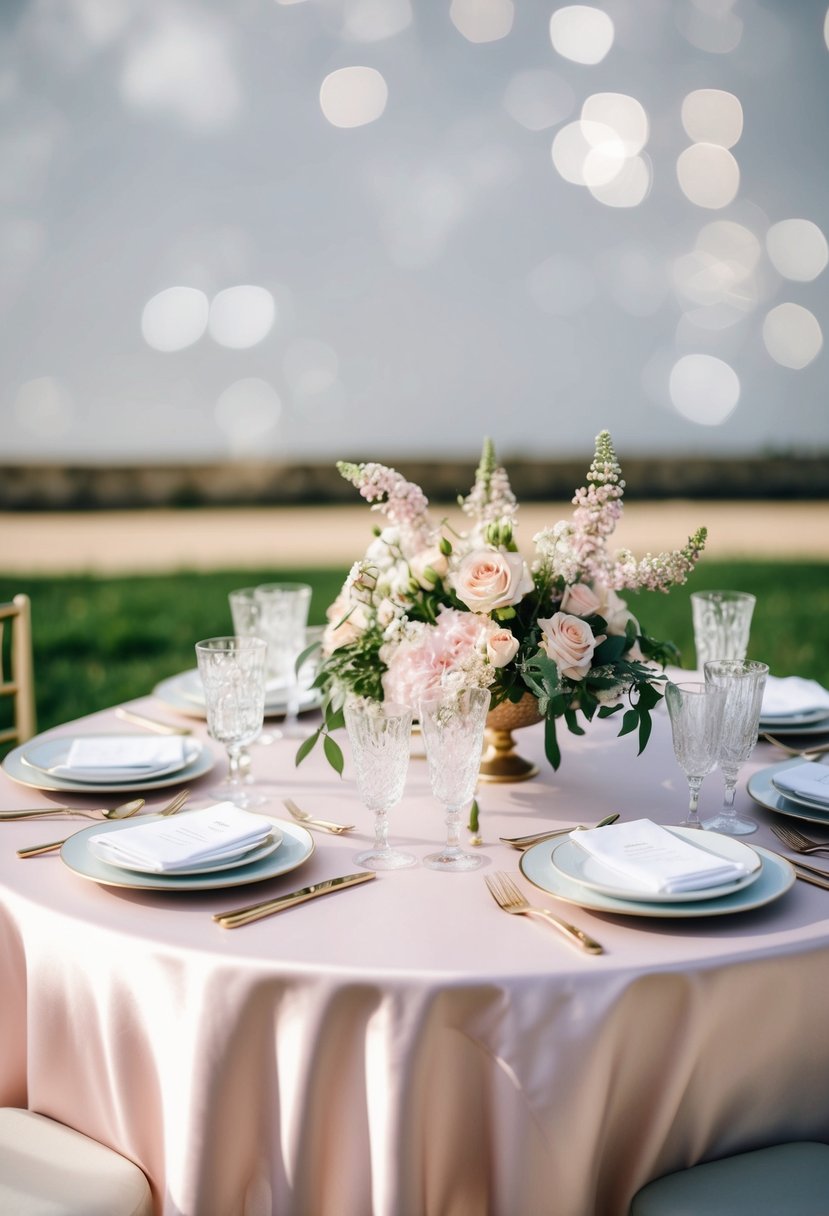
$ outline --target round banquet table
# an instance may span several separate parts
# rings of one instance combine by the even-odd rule
[[[520,752],[540,763],[541,775],[526,783],[480,786],[483,868],[468,874],[437,873],[418,865],[235,930],[219,928],[210,915],[358,869],[353,857],[371,838],[371,817],[359,803],[349,761],[340,780],[317,753],[295,769],[295,741],[253,748],[256,779],[272,801],[264,810],[285,819],[284,796],[316,815],[358,825],[347,837],[315,833],[315,852],[300,869],[254,886],[197,893],[144,892],[101,886],[69,870],[55,853],[22,862],[15,848],[64,835],[76,825],[66,820],[0,824],[0,1101],[41,1111],[111,1146],[138,1163],[152,1182],[157,1214],[171,1216],[623,1216],[635,1191],[653,1177],[707,1159],[793,1138],[829,1139],[829,892],[798,882],[774,904],[735,915],[683,920],[600,914],[555,902],[518,875],[519,853],[498,843],[499,836],[594,820],[611,811],[670,824],[685,814],[686,783],[673,757],[667,716],[658,710],[648,750],[637,758],[635,737],[616,738],[617,721],[595,722],[583,738],[560,732],[564,758],[558,774],[545,765],[541,727],[516,732]],[[392,841],[423,857],[443,835],[442,811],[429,792],[425,761],[413,757],[403,802],[390,813]],[[508,869],[531,899],[570,918],[605,945],[603,956],[582,954],[540,921],[501,913],[486,890],[483,874]],[[768,744],[760,744],[742,776],[737,803],[761,822],[751,842],[774,848],[770,813],[753,804],[744,790],[747,774],[781,758]],[[1,773],[0,807],[45,806],[61,797],[22,787]],[[56,731],[135,730],[106,711]],[[207,803],[224,770],[218,747],[216,768],[193,785],[192,804]],[[703,786],[703,813],[719,806],[722,782],[716,773]],[[173,722],[175,712],[147,697],[131,707]],[[168,791],[155,791],[147,805],[160,808]],[[178,718],[204,737],[204,723]],[[92,806],[88,794],[63,800]]]

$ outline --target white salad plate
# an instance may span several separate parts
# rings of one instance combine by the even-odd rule
[[[520,860],[520,869],[525,878],[536,887],[562,901],[595,911],[636,917],[683,919],[730,915],[759,908],[780,898],[795,882],[795,871],[788,861],[758,846],[754,850],[762,861],[759,873],[751,884],[714,898],[668,902],[658,902],[648,899],[618,898],[587,887],[580,882],[566,876],[552,865],[550,842],[541,842],[524,851]]]
[[[2,761],[2,767],[10,778],[18,783],[35,789],[59,791],[66,793],[130,793],[163,788],[195,780],[203,776],[212,769],[215,759],[211,751],[195,739],[187,739],[186,753],[189,758],[183,766],[161,775],[145,776],[129,780],[104,782],[72,779],[46,771],[26,758],[36,752],[42,764],[49,768],[64,763],[74,736],[61,735],[33,740],[12,750]]]
[[[235,853],[226,855],[221,861],[207,862],[198,862],[163,871],[164,876],[212,874],[249,864],[268,856],[278,848],[282,838],[281,833],[276,829],[257,845],[246,845]],[[98,860],[113,868],[158,877],[157,873],[139,864],[124,860],[114,861],[103,849],[100,842],[90,839],[87,846],[90,853]]]
[[[104,773],[97,774],[88,766],[77,777],[68,772],[54,773],[54,769],[66,764],[71,746],[80,736],[62,737],[52,739],[48,738],[30,742],[23,750],[21,757],[22,763],[48,776],[54,776],[73,785],[81,784],[98,786],[120,782],[121,777],[116,776],[117,765],[109,765]],[[197,759],[202,747],[197,740],[183,740],[182,758],[172,762],[144,768],[140,772],[126,767],[122,770],[125,780],[152,780],[179,772]],[[96,738],[119,738],[115,733],[96,734]]]
[[[792,730],[798,727],[811,726],[821,722],[829,731],[829,711],[824,705],[796,713],[781,715],[760,715],[760,728],[770,730],[787,728]]]
[[[793,758],[760,770],[749,777],[747,784],[747,792],[758,804],[778,813],[829,826],[829,805],[821,805],[813,801],[806,801],[798,795],[782,793],[774,783],[774,777],[785,769],[804,763],[800,758]]]
[[[168,678],[158,683],[153,690],[153,695],[172,708],[190,716],[202,718],[206,717],[204,693],[198,671],[194,669]],[[287,710],[287,700],[283,689],[273,688],[266,691],[265,717],[283,716]],[[299,712],[306,712],[318,708],[322,703],[322,692],[318,689],[305,689],[300,692],[299,701]]]
[[[574,839],[569,837],[554,846],[550,860],[551,867],[562,877],[592,891],[618,899],[665,904],[679,904],[713,899],[730,894],[750,885],[760,877],[762,862],[755,849],[742,842],[720,834],[679,827],[668,827],[667,831],[722,860],[743,865],[747,871],[745,875],[717,885],[698,890],[673,893],[650,891],[632,878],[618,872],[587,853]]]
[[[299,825],[267,816],[281,836],[276,846],[257,859],[246,858],[231,868],[173,874],[160,874],[129,870],[100,860],[92,853],[89,844],[90,836],[104,832],[117,831],[136,824],[136,819],[98,823],[73,834],[61,847],[60,856],[65,865],[78,875],[103,885],[140,890],[196,892],[251,884],[279,876],[301,866],[314,852],[315,844],[310,832]],[[141,816],[141,823],[162,819],[160,815]]]

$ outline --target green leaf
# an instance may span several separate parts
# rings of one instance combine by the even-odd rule
[[[298,675],[303,665],[310,656],[321,648],[321,642],[317,641],[307,646],[299,655],[296,660],[294,666],[294,672]]]
[[[344,767],[344,758],[342,750],[335,740],[331,736],[326,734],[323,740],[324,753],[331,767],[342,777]]]
[[[601,719],[607,718],[620,711],[623,707],[622,702],[619,702],[614,705],[603,705],[599,708],[597,716]]]
[[[639,734],[639,746],[638,755],[643,752],[649,740],[652,726],[652,720],[650,712],[646,709],[640,709]]]
[[[545,723],[545,754],[553,769],[557,770],[561,762],[561,754],[557,739],[555,716],[547,716]]]
[[[297,768],[313,749],[317,742],[323,728],[319,727],[312,735],[303,740],[296,752],[295,761],[295,765]]]
[[[625,712],[619,734],[620,737],[629,733],[636,729],[639,721],[639,713],[637,709],[630,709]]]
[[[607,637],[596,649],[594,662],[598,665],[609,665],[620,659],[628,645],[626,637],[615,635]]]
[[[565,710],[564,717],[569,730],[572,734],[582,736],[586,733],[583,727],[579,724],[575,710],[569,708]]]
[[[470,810],[468,829],[470,832],[477,833],[479,829],[479,808],[477,800],[473,799]]]
[[[335,730],[344,728],[345,724],[344,709],[340,706],[334,709],[329,706],[326,711],[325,722],[326,729],[329,733]]]

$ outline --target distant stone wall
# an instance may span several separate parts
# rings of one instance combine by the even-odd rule
[[[0,510],[106,509],[151,506],[205,506],[318,504],[355,501],[355,492],[337,473],[332,464],[225,463],[209,465],[105,466],[0,465]],[[728,459],[626,458],[622,461],[629,499],[703,498],[714,499],[829,499],[829,454],[805,457],[785,456]],[[588,461],[538,462],[506,459],[506,464],[515,493],[522,502],[569,499],[577,486],[583,484]],[[476,462],[428,462],[402,456],[385,460],[402,471],[408,479],[419,483],[434,502],[449,502],[472,485]]]

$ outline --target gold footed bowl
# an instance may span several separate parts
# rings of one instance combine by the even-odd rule
[[[504,701],[487,715],[485,738],[486,746],[480,768],[480,780],[490,782],[519,782],[535,777],[539,771],[538,767],[518,754],[511,731],[543,721],[536,698],[527,691],[519,702]]]

